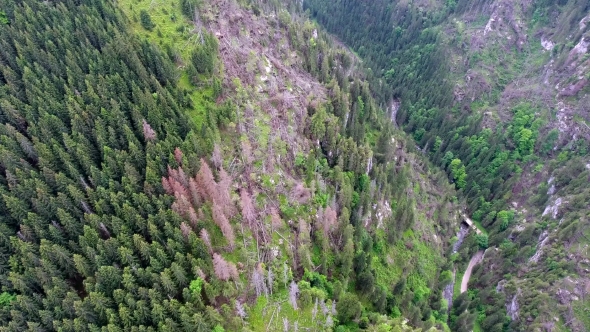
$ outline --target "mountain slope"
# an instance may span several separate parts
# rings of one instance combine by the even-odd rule
[[[587,98],[587,27],[588,3],[584,1],[448,1],[444,5],[432,2],[377,1],[370,4],[310,0],[302,3],[320,23],[355,49],[373,70],[373,81],[383,84],[374,92],[383,105],[402,104],[396,112],[398,123],[411,134],[435,164],[445,169],[466,198],[472,218],[488,230],[490,246],[480,267],[472,279],[478,292],[475,297],[480,326],[486,330],[533,330],[537,329],[585,331],[589,328],[583,308],[588,281],[586,266],[588,258],[583,248],[588,245],[587,208],[588,192],[582,184],[588,180],[588,150],[589,136]],[[463,262],[469,257],[461,254]],[[502,319],[507,314],[511,320]]]
[[[192,331],[316,329],[446,330],[449,306],[441,292],[451,282],[450,245],[457,229],[459,205],[444,174],[428,163],[407,136],[393,127],[389,115],[378,106],[359,61],[309,21],[282,10],[280,4],[248,4],[231,1],[196,2],[120,1],[62,1],[49,2],[0,0],[0,206],[2,255],[0,259],[0,330],[93,331]]]

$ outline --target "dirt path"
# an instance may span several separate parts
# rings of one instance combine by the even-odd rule
[[[461,284],[461,290],[460,288],[461,293],[467,291],[468,282],[469,282],[473,267],[477,264],[482,260],[484,251],[480,250],[478,252],[473,255],[463,276]]]

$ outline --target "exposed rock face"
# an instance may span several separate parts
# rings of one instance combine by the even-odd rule
[[[381,201],[372,205],[372,209],[365,221],[365,225],[368,225],[373,217],[376,217],[377,223],[377,228],[383,228],[384,226],[383,221],[391,216],[392,210],[390,205],[388,201]]]
[[[558,197],[554,202],[554,203],[547,206],[544,211],[542,215],[543,216],[549,215],[554,219],[556,219],[559,211],[559,207],[564,203],[562,198]]]
[[[556,191],[555,183],[554,185],[553,182],[555,178],[554,177],[550,177],[548,181],[548,185],[550,185],[550,186],[547,192],[547,195],[553,195]]]
[[[519,317],[519,304],[517,300],[517,297],[521,294],[521,290],[519,288],[517,292],[517,293],[513,295],[512,299],[507,303],[506,308],[508,316],[513,320],[513,321],[518,319]]]
[[[586,78],[583,78],[574,84],[570,85],[561,91],[560,90],[559,96],[562,97],[569,97],[577,95],[580,90],[581,90],[587,85],[588,81]]]
[[[541,44],[543,48],[547,51],[551,51],[554,48],[555,44],[551,41],[549,39],[545,39],[545,37],[541,37]]]
[[[511,122],[514,106],[522,102],[531,102],[550,112],[544,116],[547,120],[546,130],[558,129],[559,134],[550,151],[556,155],[561,149],[567,150],[584,140],[590,140],[590,97],[588,93],[590,85],[590,15],[585,4],[568,2],[568,7],[552,7],[553,13],[547,14],[551,24],[528,23],[537,5],[530,1],[492,0],[470,9],[456,20],[465,23],[466,27],[454,30],[462,35],[462,45],[456,49],[457,66],[453,68],[458,78],[453,91],[455,103],[469,106],[464,109],[472,110],[471,104],[485,98],[489,91],[497,89],[498,79],[506,65],[502,60],[496,62],[477,59],[481,55],[494,54],[499,60],[504,53],[532,52],[537,54],[526,60],[520,71],[503,84],[500,98],[496,105],[492,103],[478,109],[482,118],[482,127],[494,129]],[[555,248],[566,246],[567,258],[563,260],[576,266],[575,271],[585,279],[590,272],[590,264],[583,263],[588,254],[583,242],[569,239],[558,241],[560,232],[565,226],[576,199],[563,186],[563,182],[552,178],[547,181],[547,203],[539,209],[527,203],[531,195],[530,189],[542,184],[553,174],[541,173],[527,177],[529,182],[522,185],[522,192],[513,192],[513,199],[530,212],[521,214],[529,221],[511,229],[517,232],[510,240],[516,243],[530,224],[544,220],[556,220],[554,228],[537,231],[528,243],[534,251],[533,255],[525,256],[522,269],[510,279],[498,284],[498,291],[504,292],[504,287],[512,291],[506,291],[505,308],[510,319],[529,325],[543,326],[548,331],[558,331],[567,321],[567,329],[573,331],[587,331],[571,314],[561,312],[557,305],[572,306],[583,297],[572,289],[559,285],[563,280],[538,288],[534,284],[532,270],[543,271],[552,260],[557,260],[554,255]],[[534,318],[528,315],[527,301],[531,298],[533,293],[543,297],[549,295],[551,306],[542,317]],[[581,161],[590,170],[589,160],[585,156]]]
[[[397,113],[399,110],[401,105],[401,101],[396,99],[393,99],[390,104],[390,108],[389,106],[390,112],[390,118],[393,124],[397,125],[396,121]]]
[[[537,250],[533,256],[529,259],[529,262],[532,262],[537,263],[543,252],[543,248],[549,239],[548,232],[544,231],[540,236],[539,238]]]
[[[453,301],[453,295],[456,275],[455,271],[453,271],[453,281],[444,288],[443,292],[443,296],[447,303],[448,304],[447,309],[449,311],[451,310]]]
[[[463,76],[457,81],[453,92],[455,101],[459,103],[472,102],[484,97],[494,89],[501,74],[500,67],[505,66],[501,61],[495,64],[488,61],[481,61],[474,65],[474,54],[484,54],[491,49],[497,49],[501,52],[511,53],[515,48],[519,51],[534,53],[532,44],[540,43],[544,53],[549,53],[541,67],[527,63],[505,86],[497,106],[491,105],[482,111],[484,127],[494,130],[497,123],[504,123],[510,120],[511,114],[507,111],[516,104],[522,101],[533,101],[542,105],[546,109],[558,109],[558,115],[549,119],[551,126],[558,127],[564,134],[560,136],[559,147],[583,137],[590,138],[590,127],[584,125],[590,121],[590,116],[586,106],[576,107],[588,103],[581,103],[572,97],[582,98],[587,90],[589,78],[587,74],[590,70],[590,59],[587,55],[590,50],[590,31],[586,31],[590,20],[590,14],[586,14],[569,34],[563,31],[565,26],[570,27],[564,21],[576,16],[581,7],[571,6],[549,15],[551,21],[559,23],[530,30],[531,26],[527,21],[534,10],[533,1],[493,0],[474,7],[457,20],[469,24],[483,17],[487,18],[487,22],[459,31],[463,36],[464,45],[454,56],[464,63],[462,74],[460,65],[454,68]],[[577,121],[581,116],[585,122]]]
[[[483,36],[491,35],[495,32],[506,40],[509,41],[514,42],[518,49],[525,45],[528,37],[525,32],[526,26],[521,20],[522,13],[527,11],[531,4],[530,1],[517,2],[509,0],[492,1],[490,5],[492,12],[488,21],[483,30]]]
[[[578,55],[587,53],[588,49],[590,45],[590,36],[585,36],[580,39],[580,40],[576,45],[570,52],[570,57],[572,57]]]
[[[454,245],[453,246],[453,253],[456,253],[460,247],[465,237],[469,231],[469,227],[466,225],[462,223],[461,222],[459,233],[458,231],[457,238],[458,238]]]

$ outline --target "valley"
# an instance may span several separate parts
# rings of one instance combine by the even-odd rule
[[[590,115],[588,111],[588,21],[590,6],[585,0],[535,1],[492,0],[423,1],[161,0],[0,0],[0,331],[588,331],[589,243]]]
[[[521,3],[512,1],[401,2],[377,2],[370,6],[358,3],[345,6],[332,2],[312,0],[304,2],[304,6],[319,23],[351,45],[373,70],[373,87],[382,82],[383,89],[376,92],[383,106],[391,100],[401,100],[401,105],[396,113],[397,123],[416,139],[417,143],[436,165],[445,169],[467,201],[468,211],[472,218],[487,230],[490,240],[478,239],[481,249],[489,246],[498,250],[486,255],[482,264],[475,268],[475,288],[479,290],[472,295],[479,313],[477,321],[484,330],[587,330],[583,315],[575,315],[571,308],[572,300],[584,297],[588,276],[580,267],[588,260],[581,253],[588,245],[587,207],[583,204],[563,205],[565,201],[560,195],[572,195],[577,202],[588,201],[587,190],[581,183],[587,182],[588,174],[583,167],[587,162],[588,132],[586,44],[588,3],[584,1],[529,1]],[[571,173],[567,180],[555,186],[555,174]],[[477,248],[460,256],[463,262],[468,261]],[[510,309],[509,320],[503,320],[502,306]],[[573,228],[580,236],[568,237]],[[364,21],[365,25],[354,25],[355,21]]]

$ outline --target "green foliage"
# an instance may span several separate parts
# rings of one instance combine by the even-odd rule
[[[568,151],[563,151],[558,154],[557,159],[558,162],[562,163],[566,162],[569,158],[569,154]]]
[[[382,101],[389,100],[394,96],[404,99],[425,98],[430,105],[446,105],[450,103],[451,85],[441,77],[447,74],[446,69],[448,65],[442,49],[439,45],[439,31],[431,26],[436,21],[429,12],[381,0],[373,2],[371,6],[364,6],[359,3],[354,3],[349,6],[343,6],[336,2],[313,0],[304,3],[304,9],[309,9],[312,15],[331,32],[336,34],[362,57],[375,72],[383,72],[388,84],[376,83],[381,78],[369,76],[373,89]],[[367,17],[372,18],[366,27],[361,27],[354,22],[365,21]]]
[[[514,108],[514,116],[507,130],[521,156],[527,156],[533,153],[533,149],[538,135],[538,129],[542,126],[542,121],[535,116],[535,111],[528,103],[523,103]]]
[[[479,15],[486,2],[478,0],[443,1],[444,8],[425,5],[417,8],[404,3],[378,0],[367,6],[357,3],[347,5],[323,0],[311,0],[304,3],[304,8],[329,31],[336,34],[355,51],[372,70],[367,75],[372,84],[379,103],[386,105],[395,97],[404,101],[397,114],[397,122],[438,167],[445,168],[465,199],[474,219],[489,228],[491,245],[499,245],[514,225],[514,213],[508,209],[507,203],[528,197],[540,207],[546,205],[548,185],[539,185],[535,198],[530,183],[536,184],[555,168],[561,167],[576,154],[587,155],[588,144],[586,139],[577,139],[569,144],[566,151],[558,151],[559,130],[545,127],[549,112],[541,108],[548,104],[540,96],[510,97],[511,89],[522,90],[522,74],[546,62],[552,56],[562,55],[556,66],[567,59],[567,48],[573,48],[581,33],[576,25],[586,13],[576,1],[536,1],[528,13],[519,13],[525,31],[543,29],[552,16],[559,17],[557,27],[546,27],[557,32],[552,38],[561,42],[551,54],[543,51],[537,43],[509,48],[513,41],[498,44],[484,43],[480,50],[463,48],[471,29],[480,29],[486,24],[487,17]],[[494,293],[492,286],[507,271],[513,272],[514,266],[527,259],[531,248],[529,240],[538,236],[525,229],[517,240],[512,237],[502,253],[504,260],[496,262],[499,269],[481,279],[492,280],[478,285],[482,293],[473,293],[480,318],[479,325],[473,323],[476,316],[474,308],[455,312],[449,321],[452,331],[486,330],[493,331],[533,328],[507,322],[503,312],[496,313],[493,308],[503,308],[504,299]],[[490,89],[478,91],[475,102],[450,100],[445,97],[452,95],[446,83],[453,84],[459,76],[459,87],[464,85],[462,69],[483,77],[481,83]],[[396,209],[405,204],[395,196],[394,221],[386,221],[387,241],[390,246],[399,240],[398,236],[404,209]],[[556,187],[561,197],[571,194],[578,185],[576,171],[571,169],[572,176],[556,175]],[[377,160],[390,156],[387,140],[379,137],[375,155]],[[568,207],[559,210],[563,215],[584,205],[582,195],[577,199],[568,198]],[[558,226],[564,238],[571,238],[577,224],[564,222]],[[464,65],[457,65],[455,70],[448,70],[448,59],[453,59],[456,54],[470,60]],[[487,237],[482,235],[467,240],[483,249],[489,245]],[[548,264],[558,276],[563,270],[559,258]],[[451,35],[441,36],[440,29],[456,28]],[[473,16],[476,20],[463,20],[462,14]],[[555,161],[547,164],[547,157],[555,155]],[[507,122],[492,125],[490,130],[490,120]],[[530,177],[527,173],[531,169],[538,174]],[[527,76],[527,84],[537,84]],[[536,267],[539,271],[526,273],[542,273],[543,267]],[[350,99],[355,105],[357,95]],[[354,114],[350,113],[350,119],[354,123]],[[572,33],[573,38],[562,38]],[[368,23],[359,26],[360,21]]]
[[[476,237],[476,242],[480,249],[487,249],[488,247],[488,235],[486,234],[477,234]]]
[[[580,319],[584,325],[586,329],[590,328],[590,315],[588,315],[588,311],[590,307],[590,300],[587,299],[579,301],[575,301],[572,305],[573,305],[573,310],[577,313],[577,317],[580,317]]]
[[[540,151],[542,154],[547,155],[552,151],[556,143],[559,136],[559,130],[557,129],[552,129],[542,141],[543,142]]]
[[[367,190],[369,188],[370,180],[369,176],[366,174],[362,174],[359,176],[358,183],[358,190],[362,192],[363,191]]]
[[[188,19],[192,20],[194,19],[195,11],[197,11],[197,13],[201,5],[201,0],[181,0],[180,3],[181,8],[182,12]]]
[[[472,306],[471,299],[468,292],[464,292],[456,298],[453,302],[453,306],[451,310],[450,325],[452,331],[472,331],[473,326],[477,315],[471,312],[470,307]]]
[[[328,294],[332,294],[332,285],[328,280],[326,276],[320,273],[313,271],[305,270],[303,277],[303,280],[307,280],[310,284],[311,287],[317,288],[323,290]]]
[[[451,173],[458,189],[462,189],[465,187],[466,183],[467,173],[466,175],[465,167],[462,163],[460,159],[456,158],[451,161],[450,165]]]
[[[5,12],[6,11],[0,10],[0,24],[4,24],[5,25],[9,24],[9,20]]]
[[[457,4],[456,0],[446,0],[445,5],[449,11],[453,11],[455,8]]]
[[[453,279],[452,272],[448,270],[444,270],[446,271],[441,272],[439,279],[440,280],[439,284],[442,285],[446,285],[452,282],[452,277]]]
[[[329,198],[330,197],[328,193],[318,192],[314,195],[314,202],[315,204],[324,208],[326,208],[328,204]]]
[[[156,25],[152,22],[150,14],[146,11],[148,10],[141,10],[140,13],[140,22],[143,28],[149,31],[153,30],[153,29],[155,26]]]
[[[13,301],[16,299],[16,295],[11,294],[7,292],[4,292],[0,294],[0,307],[6,307],[10,305],[12,301]]]
[[[209,75],[212,74],[215,67],[215,63],[218,51],[218,42],[216,38],[211,34],[203,33],[203,40],[201,43],[197,43],[190,57],[192,65],[197,74],[205,74]]]
[[[433,147],[433,151],[438,151],[440,148],[442,144],[442,140],[441,137],[437,136],[436,137],[435,143]],[[452,156],[451,157],[452,159]]]
[[[390,296],[389,286],[401,278],[402,268],[411,274],[408,288],[401,292],[410,305],[402,308],[404,315],[411,314],[414,326],[431,317],[428,300],[435,295],[436,270],[441,256],[410,231],[412,224],[424,217],[414,212],[427,190],[415,190],[416,199],[407,196],[415,173],[393,162],[392,126],[381,114],[368,83],[355,74],[349,76],[353,61],[346,51],[333,51],[325,37],[311,38],[314,24],[298,29],[300,23],[281,12],[279,17],[294,45],[299,44],[304,66],[325,82],[334,76],[328,102],[314,112],[312,128],[304,127],[303,131],[319,141],[318,149],[295,164],[305,169],[310,188],[315,188],[314,201],[294,206],[285,195],[277,197],[281,218],[310,227],[309,234],[266,231],[244,226],[244,245],[228,246],[218,226],[219,206],[191,197],[192,212],[167,190],[168,166],[191,177],[204,167],[199,158],[210,158],[214,143],[224,134],[231,142],[236,109],[248,101],[249,86],[239,87],[225,91],[217,62],[218,41],[208,33],[188,44],[187,21],[182,22],[179,11],[192,18],[197,1],[161,2],[120,0],[121,8],[141,18],[128,23],[146,41],[139,42],[125,30],[126,21],[112,8],[113,2],[70,1],[56,7],[25,0],[26,5],[12,4],[24,19],[2,37],[2,59],[12,59],[10,52],[17,52],[20,61],[7,61],[0,70],[0,117],[12,126],[0,125],[0,227],[7,226],[17,248],[6,248],[13,255],[10,274],[20,298],[12,303],[11,329],[25,329],[29,326],[64,331],[98,327],[124,331],[147,327],[215,331],[247,329],[268,330],[270,322],[282,323],[268,307],[275,306],[283,317],[312,326],[310,308],[314,298],[338,297],[339,320],[354,328],[357,321],[365,327],[378,324],[374,316],[363,316],[363,302],[372,311],[387,312],[401,304]],[[274,245],[283,234],[286,240],[278,249],[293,266],[288,279],[300,280],[300,311],[289,310],[283,285],[272,295],[259,297],[249,314],[244,326],[229,304],[250,288],[243,285],[255,265],[251,237],[263,236]],[[362,228],[366,212],[378,201],[395,203],[386,224],[400,237],[389,242]],[[33,39],[39,34],[38,13],[43,11],[43,21],[58,32],[52,39],[65,60],[45,68],[29,64],[55,62],[42,58],[46,45]],[[213,278],[207,283],[199,276],[215,274],[225,265],[209,256],[213,249],[230,261],[244,263],[235,279],[228,283]],[[311,264],[305,255],[326,247],[330,253],[318,260],[328,275],[300,270]],[[339,208],[332,225],[323,225],[311,215],[319,207],[335,206]],[[433,46],[396,53],[403,59],[416,55],[431,58],[438,52]],[[262,138],[259,146],[277,148],[282,156],[288,155],[284,142]],[[421,75],[432,76],[418,63],[412,63],[408,72],[415,80]],[[378,136],[384,147],[379,163],[370,159]],[[274,262],[260,265],[268,279],[277,270]],[[47,320],[28,313],[32,302],[35,311],[61,319]],[[170,60],[181,56],[188,69],[175,69]],[[434,45],[436,32],[426,31],[420,37]],[[70,30],[80,22],[91,22],[79,34]],[[258,195],[259,208],[275,201]],[[223,172],[216,166],[213,177],[218,181]],[[184,113],[188,113],[200,125],[196,128]],[[271,194],[270,178],[261,178]],[[223,147],[223,153],[235,154],[233,147]],[[351,293],[355,288],[365,293],[360,298]],[[48,276],[42,285],[35,273]],[[258,186],[260,177],[246,177]],[[265,125],[259,119],[254,119],[255,128]],[[260,136],[271,136],[267,125]],[[345,116],[351,116],[346,128],[342,128]],[[182,149],[184,155],[177,158],[176,148]],[[0,254],[0,266],[8,266]],[[54,304],[65,305],[62,313]],[[238,213],[230,222],[240,222]],[[21,45],[18,40],[35,40]],[[387,329],[396,324],[379,324]],[[0,316],[0,325],[9,324]],[[389,253],[395,265],[387,262]],[[420,139],[429,139],[425,131]],[[180,173],[178,181],[187,181]],[[398,61],[392,67],[401,68]]]
[[[452,151],[447,151],[442,159],[443,164],[445,167],[450,164],[450,162],[454,159],[454,155]]]
[[[351,322],[360,317],[362,310],[362,306],[356,295],[352,293],[346,293],[341,296],[340,302],[339,300],[336,305],[337,316],[340,323],[345,324]]]
[[[167,166],[181,164],[187,174],[195,175],[203,139],[186,114],[191,102],[176,84],[174,65],[158,48],[148,42],[138,40],[126,30],[127,21],[110,1],[71,1],[49,4],[33,0],[3,2],[3,9],[19,18],[0,29],[1,59],[22,59],[3,63],[0,76],[0,230],[1,238],[15,241],[0,241],[0,277],[3,287],[10,286],[0,297],[1,307],[10,304],[10,310],[0,310],[0,326],[22,331],[32,326],[36,329],[69,331],[108,326],[110,330],[129,331],[148,326],[195,326],[197,331],[210,331],[215,314],[206,312],[205,306],[212,303],[191,300],[189,281],[198,278],[198,272],[212,275],[211,260],[206,247],[172,207],[173,200],[162,184],[162,177],[168,176]],[[61,62],[47,56],[46,47],[54,54],[60,54]],[[8,73],[18,73],[18,79],[5,80]],[[177,147],[182,150],[180,161],[174,160]],[[8,185],[6,175],[19,180]]]
[[[314,178],[317,170],[317,164],[315,156],[315,154],[312,150],[308,155],[307,157],[306,164],[306,172],[305,176],[306,184],[310,185]]]
[[[534,145],[534,141],[532,136],[533,134],[531,130],[526,128],[522,128],[515,136],[515,140],[517,141],[518,147],[519,152],[524,156],[531,154]]]
[[[304,166],[307,159],[306,158],[303,154],[299,153],[295,156],[295,166],[298,167],[302,167]]]
[[[200,278],[195,279],[190,282],[189,289],[195,294],[200,295],[201,293],[204,281],[199,277]]]
[[[513,221],[515,212],[511,210],[507,211],[504,210],[497,213],[496,218],[500,223],[500,229],[503,230],[507,229],[510,223]]]
[[[426,131],[424,128],[420,128],[416,130],[413,135],[414,139],[419,142],[420,141],[421,141],[424,136],[424,135]]]
[[[351,205],[353,208],[357,206],[360,200],[360,196],[358,192],[354,191],[352,194],[352,198]]]
[[[413,289],[414,295],[414,301],[415,303],[419,303],[427,299],[427,298],[431,291],[430,289],[423,285],[418,285]]]

